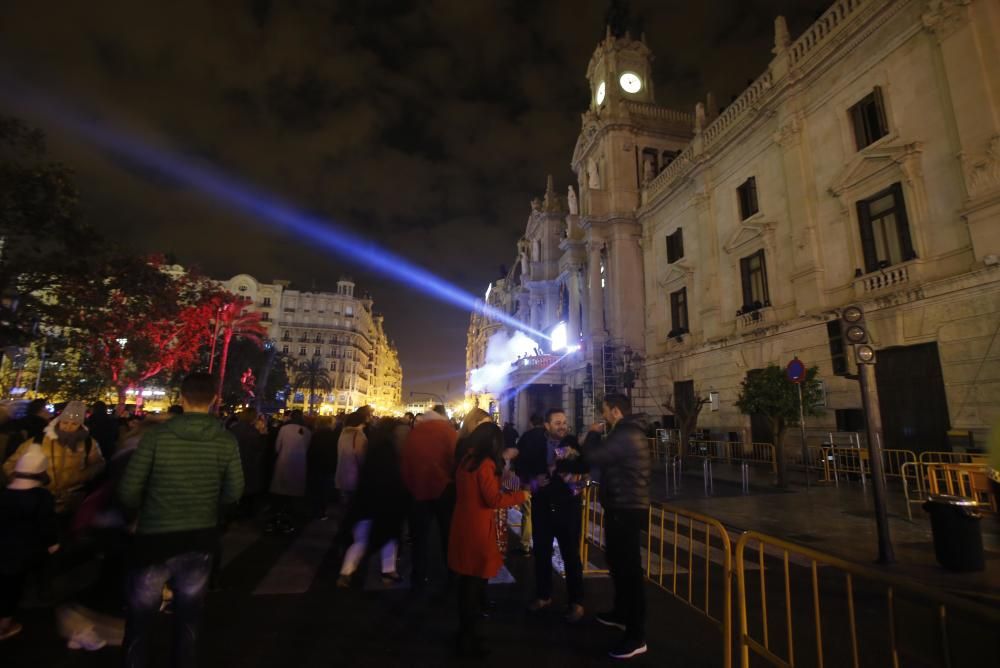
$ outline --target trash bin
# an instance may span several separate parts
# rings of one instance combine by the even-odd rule
[[[984,571],[984,554],[980,522],[982,516],[977,510],[977,504],[972,500],[960,497],[942,495],[930,497],[923,505],[924,510],[929,513],[930,517],[936,558],[939,564],[949,570],[960,572]]]

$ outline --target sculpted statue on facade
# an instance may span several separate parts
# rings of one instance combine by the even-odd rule
[[[579,202],[575,191],[571,185],[569,185],[567,195],[568,208],[571,215],[579,215]]]
[[[588,163],[588,187],[591,189],[595,189],[599,190],[601,187],[601,182],[598,164],[597,160],[591,159]]]
[[[643,173],[643,180],[644,184],[647,184],[655,178],[655,169],[652,158],[647,157],[644,162]]]

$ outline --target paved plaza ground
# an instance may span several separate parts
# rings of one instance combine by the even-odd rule
[[[349,590],[335,588],[340,556],[334,540],[338,527],[336,515],[325,521],[312,521],[290,536],[263,534],[260,521],[244,521],[233,526],[224,539],[223,590],[208,594],[203,635],[202,665],[253,667],[331,666],[431,666],[464,665],[451,651],[457,622],[453,601],[412,594],[407,581],[396,587],[384,587],[373,570],[362,588]],[[748,496],[727,479],[734,473],[717,466],[714,496],[705,497],[700,477],[685,477],[681,494],[668,499],[670,503],[721,519],[734,543],[742,530],[752,528],[869,565],[876,555],[870,493],[857,485],[793,487],[788,492],[774,489],[764,475],[757,476]],[[588,618],[576,626],[566,625],[558,611],[535,616],[524,611],[533,591],[532,561],[511,552],[505,568],[488,590],[497,607],[483,627],[494,651],[488,660],[473,665],[610,665],[606,653],[618,633]],[[900,495],[894,494],[890,503],[890,520],[899,562],[884,570],[996,606],[1000,558],[996,533],[987,524],[987,572],[967,575],[946,574],[934,563],[929,525],[921,510],[908,522]],[[633,665],[716,666],[722,665],[722,637],[718,627],[667,593],[649,583],[649,654],[633,661]],[[68,650],[58,634],[51,606],[23,610],[24,634],[0,645],[0,667],[49,666],[53,668],[118,665],[121,650],[113,645],[94,653]],[[862,620],[870,616],[865,630],[870,653],[862,665],[878,665],[887,629],[879,591],[865,591],[859,582],[857,601]],[[721,595],[721,553],[712,552],[709,568],[687,572],[682,544],[681,574],[696,583],[695,598],[704,581],[711,581],[713,601]],[[612,584],[605,574],[586,578],[589,613],[607,608]],[[810,610],[808,566],[792,563],[791,580],[796,605]],[[161,615],[154,666],[169,666],[169,614]],[[831,598],[824,601],[825,634],[835,636],[842,606]],[[796,626],[798,665],[811,665],[814,659],[807,654],[809,623]],[[839,665],[844,646],[828,641],[828,665]],[[934,648],[921,649],[918,637],[909,657],[932,656]],[[76,574],[79,583],[91,576],[96,564],[85,564]],[[402,547],[400,572],[409,571],[409,549]],[[604,565],[600,550],[590,550],[592,566]],[[556,578],[557,605],[565,599],[560,577]],[[768,592],[772,601],[781,601],[782,589]],[[660,479],[654,495],[667,498]],[[940,665],[930,660],[905,665]],[[957,659],[952,665],[973,665]]]

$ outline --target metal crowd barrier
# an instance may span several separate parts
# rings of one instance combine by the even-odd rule
[[[1000,625],[1000,611],[889,574],[753,531],[742,534],[736,546],[737,597],[739,604],[739,627],[737,638],[741,667],[749,668],[753,654],[772,666],[792,667],[798,663],[841,665],[865,666],[936,665],[979,665],[982,660],[969,663],[969,656],[975,657],[975,641],[995,638],[993,634]],[[769,619],[768,597],[776,593],[775,588],[768,589],[768,572],[784,579],[783,624],[771,626]],[[800,577],[806,575],[811,596],[794,600],[792,594],[793,562],[795,583],[801,586]],[[755,634],[750,628],[751,593],[759,600],[760,619],[755,621]],[[883,613],[888,617],[887,632],[866,633]],[[942,659],[938,664],[928,661],[933,651]],[[756,543],[757,549],[752,551],[748,559],[748,545]],[[747,577],[750,569],[758,571],[757,577]],[[751,588],[759,576],[757,587]]]
[[[774,445],[770,443],[753,442],[746,445],[740,442],[724,441],[712,441],[693,439],[689,442],[688,454],[701,457],[708,457],[729,462],[738,462],[743,461],[753,464],[762,464],[770,466],[773,471],[777,471],[777,465]]]
[[[870,466],[868,448],[838,447],[825,447],[823,450],[824,480],[838,484],[841,474],[848,480],[852,474],[858,476],[864,486],[870,476]],[[915,453],[911,450],[897,449],[887,449],[883,451],[883,469],[886,478],[893,477],[901,478],[910,477],[910,482],[917,482],[917,476],[907,464],[913,464],[918,461]]]
[[[980,454],[960,452],[930,451],[920,452],[919,461],[922,465],[934,463],[958,464],[969,463],[985,463],[988,458],[986,454]]]
[[[598,493],[599,485],[589,481],[582,491],[582,528],[580,542],[580,554],[584,574],[601,574],[608,573],[608,569],[593,568],[589,560],[589,552],[591,543],[600,549],[605,545],[604,511],[598,499]]]
[[[999,501],[992,492],[986,476],[987,459],[985,455],[947,452],[925,452],[920,455],[919,461],[904,463],[902,476],[908,518],[912,521],[912,508],[913,504],[922,505],[930,494],[949,494],[975,500],[983,510],[998,512]]]
[[[720,630],[723,647],[723,668],[730,668],[732,660],[732,545],[727,531],[718,520],[695,512],[663,504],[653,503],[650,508],[647,535],[645,572],[648,580],[712,622]],[[717,587],[713,593],[713,580]]]

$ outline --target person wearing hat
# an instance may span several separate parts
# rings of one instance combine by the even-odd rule
[[[4,464],[4,473],[9,479],[21,457],[30,451],[37,450],[48,458],[49,489],[55,498],[56,514],[70,514],[79,506],[85,495],[84,486],[104,469],[105,461],[97,444],[84,425],[86,414],[86,407],[82,401],[70,401],[60,415],[48,424],[40,438],[31,439],[20,445],[13,455]]]
[[[46,551],[53,554],[58,548],[53,495],[47,490],[49,461],[39,448],[28,450],[17,460],[10,475],[11,481],[0,493],[0,642],[19,633],[23,627],[12,619],[19,600],[26,576],[34,560]]]

